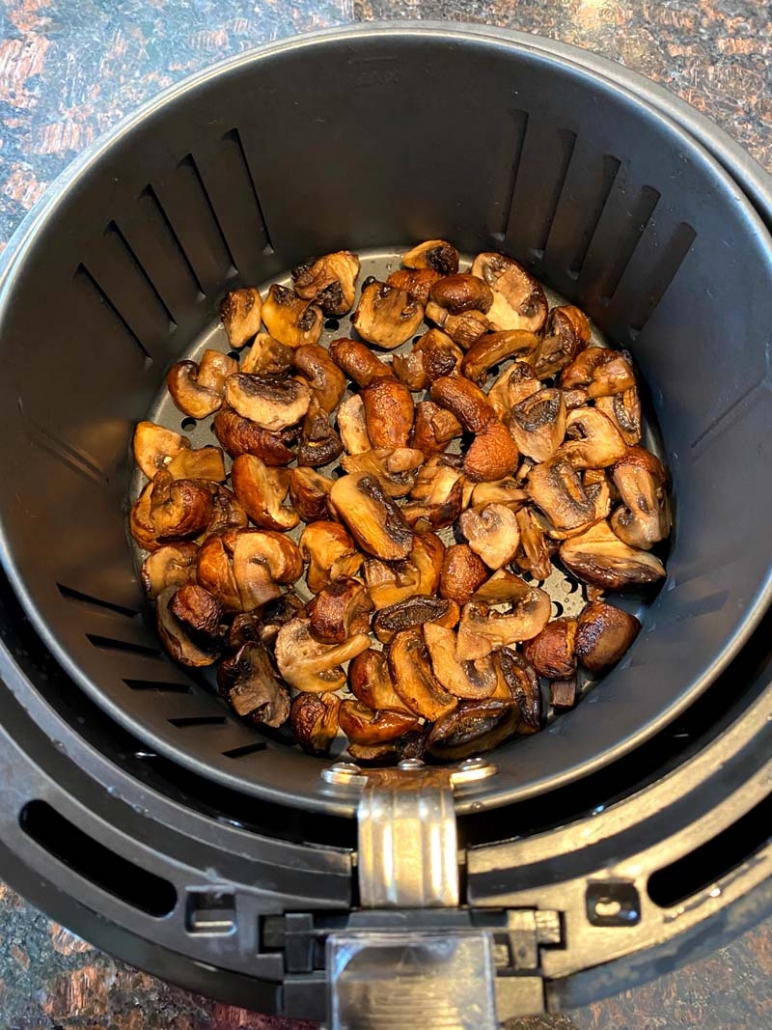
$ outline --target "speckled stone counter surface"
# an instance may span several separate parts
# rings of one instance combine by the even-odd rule
[[[766,167],[772,170],[772,6],[757,0],[492,0],[235,0],[2,0],[0,7],[0,248],[57,173],[90,141],[160,89],[222,57],[301,31],[375,19],[426,18],[488,23],[537,33],[595,50],[657,80],[721,124]],[[239,1010],[193,995],[118,963],[77,939],[0,885],[0,1030],[269,1030],[301,1030],[311,1024],[291,1023]],[[772,1025],[772,924],[767,923],[710,958],[650,985],[561,1017],[520,1020],[511,1027],[547,1030],[699,1027],[703,1030],[761,1030]]]

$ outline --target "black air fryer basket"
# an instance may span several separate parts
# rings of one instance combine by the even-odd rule
[[[442,997],[445,1019],[467,1005],[447,984],[484,982],[473,1023],[480,1029],[512,1014],[566,1008],[619,990],[711,948],[767,911],[771,709],[768,605],[772,564],[772,407],[768,390],[772,287],[771,192],[765,174],[715,128],[658,88],[600,59],[535,38],[475,29],[402,25],[306,37],[233,59],[166,92],[89,151],[51,189],[4,252],[1,271],[0,598],[0,873],[58,920],[132,963],[232,1002],[346,1026],[407,1025],[387,985],[406,955],[446,993],[419,997],[420,976],[402,975],[400,995],[428,1028]],[[504,250],[588,314],[615,343],[630,348],[647,383],[673,481],[676,526],[666,584],[645,613],[642,634],[626,657],[579,706],[540,734],[502,747],[484,764],[461,770],[454,808],[442,789],[426,810],[424,831],[441,815],[459,903],[439,907],[425,883],[410,893],[374,891],[372,879],[388,860],[415,870],[433,854],[389,847],[379,803],[363,780],[236,721],[218,698],[165,657],[146,618],[126,529],[132,428],[155,407],[169,365],[217,337],[218,303],[228,288],[266,283],[310,255],[347,247],[377,267],[410,244],[440,235],[467,251]],[[417,812],[396,793],[387,800],[407,825]],[[428,847],[418,820],[412,845]]]

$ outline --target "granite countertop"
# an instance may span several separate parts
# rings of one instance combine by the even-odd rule
[[[461,0],[13,0],[2,0],[0,46],[0,248],[56,175],[95,137],[160,89],[222,57],[301,31],[381,18],[440,19],[486,23],[533,32],[594,50],[658,81],[716,121],[772,171],[772,8],[758,0]],[[0,884],[0,1030],[268,1030],[300,1030],[310,1024],[290,1023],[239,1010],[191,994],[119,963],[69,934]],[[534,1030],[568,1030],[697,1027],[710,1030],[772,1027],[772,922],[768,922],[713,956],[651,984],[565,1016],[517,1021],[512,1027]]]

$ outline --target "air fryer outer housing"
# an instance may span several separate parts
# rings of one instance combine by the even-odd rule
[[[483,29],[400,25],[303,37],[228,61],[164,94],[79,158],[26,220],[1,258],[0,343],[3,352],[0,522],[3,566],[0,671],[0,873],[63,924],[135,964],[209,994],[266,1011],[322,1018],[325,998],[324,939],[344,927],[483,925],[506,942],[509,911],[556,913],[560,934],[539,948],[536,968],[501,967],[524,991],[553,1011],[612,993],[712,947],[764,914],[768,901],[768,600],[770,587],[768,337],[772,313],[769,183],[761,170],[716,128],[651,83],[596,57],[535,38]],[[315,251],[385,246],[440,234],[467,250],[504,249],[581,307],[617,342],[631,348],[649,386],[673,477],[677,527],[667,580],[630,655],[577,709],[546,732],[497,751],[498,776],[458,803],[466,885],[464,908],[438,914],[362,912],[356,898],[354,797],[323,785],[319,763],[234,721],[205,688],[166,661],[145,621],[125,529],[131,431],[153,402],[166,370],[212,322],[224,289],[269,278]]]

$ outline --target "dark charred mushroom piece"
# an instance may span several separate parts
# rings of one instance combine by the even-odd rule
[[[375,608],[363,584],[352,577],[341,576],[320,591],[308,605],[309,627],[312,636],[323,643],[332,644],[341,644],[351,636],[369,632],[370,614]]]
[[[403,255],[402,264],[409,269],[430,269],[439,273],[443,276],[452,275],[458,272],[459,264],[459,253],[453,245],[444,240],[429,240],[418,245]]]
[[[489,700],[461,702],[457,709],[436,721],[427,739],[428,752],[434,757],[446,761],[459,761],[478,753],[492,750],[515,733],[519,722],[519,710],[507,701]]]
[[[567,420],[564,398],[561,390],[551,389],[544,389],[531,395],[512,408],[507,424],[514,440],[520,452],[538,463],[547,461],[553,456],[563,441],[565,435]]]
[[[274,467],[285,466],[294,459],[295,455],[291,447],[297,438],[298,428],[287,428],[277,433],[270,432],[230,408],[223,407],[216,414],[213,421],[213,430],[218,440],[226,452],[234,459],[242,454],[251,454],[259,458],[267,465]]]
[[[378,640],[385,644],[390,642],[397,633],[404,630],[422,626],[430,622],[448,628],[453,628],[458,622],[460,611],[458,604],[451,600],[428,596],[415,596],[405,601],[381,609],[374,618],[372,628]],[[373,707],[384,707],[379,704]]]
[[[178,589],[168,604],[168,610],[178,621],[187,635],[197,642],[211,647],[215,645],[225,610],[219,600],[198,584],[188,583]]]
[[[326,317],[338,317],[344,315],[352,308],[355,297],[356,282],[359,272],[360,264],[358,256],[348,251],[338,251],[319,258],[314,262],[297,266],[292,272],[295,291],[303,300],[316,302]]]
[[[321,308],[297,295],[294,291],[282,286],[274,284],[270,288],[262,309],[262,320],[273,338],[288,347],[295,348],[305,344],[317,344],[321,334],[324,317]]]
[[[292,620],[305,615],[305,605],[296,593],[290,591],[263,605],[246,613],[237,614],[232,621],[228,634],[228,646],[234,650],[249,642],[257,642],[266,647],[273,647],[280,628]]]
[[[535,670],[525,658],[511,649],[504,647],[497,653],[496,658],[500,674],[500,684],[494,697],[498,700],[511,700],[518,706],[520,714],[519,733],[534,733],[541,729],[543,714],[542,696]]]
[[[398,632],[389,645],[387,658],[394,688],[408,709],[414,713],[432,722],[453,710],[458,704],[457,698],[444,689],[432,672],[430,656],[420,629],[415,628]]]
[[[222,661],[218,670],[218,685],[221,695],[238,715],[250,723],[277,728],[286,722],[290,714],[290,700],[289,693],[276,676],[267,651],[258,643],[248,643],[243,645],[235,655]]]
[[[337,734],[339,726],[340,697],[331,691],[323,693],[299,693],[292,702],[290,718],[292,730],[301,749],[308,754],[320,757],[326,756],[329,752]]]
[[[538,674],[549,679],[567,679],[574,675],[576,670],[576,656],[575,652],[577,629],[577,620],[572,618],[558,618],[549,622],[537,636],[523,644],[523,656],[534,668]]]
[[[544,334],[533,362],[534,374],[540,379],[546,379],[555,375],[573,361],[577,354],[587,346],[590,340],[590,325],[584,313],[572,305],[553,307],[548,316]]]
[[[606,522],[597,523],[581,534],[565,541],[560,548],[560,558],[568,570],[583,581],[606,589],[619,590],[633,588],[655,582],[665,577],[665,569],[660,560],[646,551],[630,547],[619,539]]]
[[[298,447],[297,459],[300,465],[315,468],[329,465],[343,453],[343,444],[339,436],[330,423],[330,415],[314,397],[304,418],[302,431]]]
[[[236,349],[240,349],[253,337],[259,332],[261,323],[262,301],[258,290],[253,287],[247,287],[228,292],[220,306],[220,315],[227,334],[230,347]]]
[[[399,346],[416,333],[423,319],[424,308],[404,290],[376,281],[364,287],[352,323],[359,334],[366,341],[389,351]]]
[[[578,659],[587,670],[593,673],[598,673],[615,664],[622,658],[640,632],[641,624],[636,617],[618,608],[600,601],[596,601],[588,604],[579,616],[575,648]]]
[[[225,398],[228,405],[241,415],[266,430],[276,432],[298,423],[307,412],[311,399],[311,390],[304,378],[289,378],[282,380],[262,379],[252,375],[240,373],[228,377],[225,388]]]
[[[362,474],[345,475],[334,483],[330,495],[330,500],[335,510],[361,548],[369,554],[388,561],[394,561],[407,558],[413,545],[413,533],[396,504],[385,492],[376,477]]]

